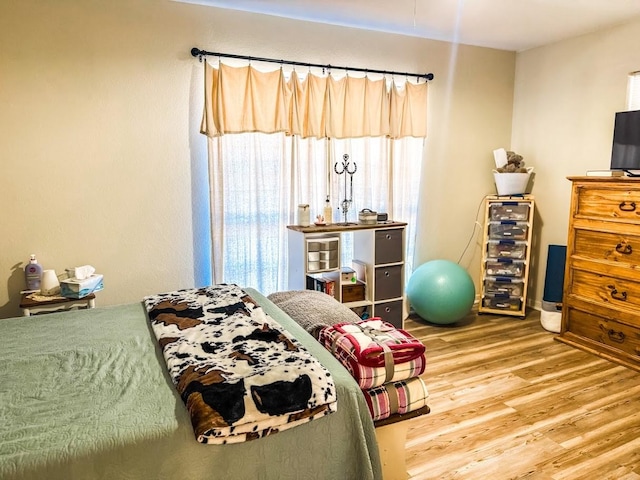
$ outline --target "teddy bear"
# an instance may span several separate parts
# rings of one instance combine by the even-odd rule
[[[501,167],[496,169],[500,173],[528,173],[522,156],[512,151],[507,151],[507,163]]]

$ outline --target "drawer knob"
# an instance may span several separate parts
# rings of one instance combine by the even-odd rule
[[[615,287],[611,292],[610,296],[614,299],[622,301],[626,301],[627,299],[627,292],[619,292]]]
[[[635,211],[636,207],[636,206],[635,202],[630,202],[624,201],[619,204],[619,209],[622,211],[626,211],[628,212]]]
[[[615,248],[617,252],[621,254],[628,255],[632,253],[632,246],[628,244],[626,244],[618,243]]]
[[[387,240],[391,240],[392,238],[393,237],[389,234],[386,234],[386,238]]]

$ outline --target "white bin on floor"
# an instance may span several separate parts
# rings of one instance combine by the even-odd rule
[[[543,301],[540,317],[541,324],[544,329],[550,332],[556,333],[560,333],[561,329],[562,307],[562,303],[550,302]]]

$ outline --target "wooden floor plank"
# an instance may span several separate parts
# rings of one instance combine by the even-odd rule
[[[525,319],[471,313],[457,324],[445,326],[431,325],[416,317],[409,317],[404,328],[421,340],[427,348],[427,368],[422,377],[429,391],[430,414],[411,420],[407,436],[406,459],[410,480],[482,480],[525,479],[548,480],[615,479],[640,480],[640,373],[628,369],[554,340],[554,335],[544,330],[540,323],[539,312],[531,310]]]

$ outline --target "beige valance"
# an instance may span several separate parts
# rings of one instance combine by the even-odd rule
[[[427,83],[415,84],[407,82],[401,87],[392,82],[389,87],[384,79],[376,80],[346,76],[338,79],[331,76],[321,77],[310,73],[302,80],[294,71],[287,82],[281,69],[265,73],[248,66],[239,68],[221,64],[216,69],[205,61],[205,102],[201,132],[212,138],[229,133],[256,132],[270,133],[281,132],[302,137],[331,138],[351,138],[385,136],[393,138],[411,137],[426,137],[427,95]]]

